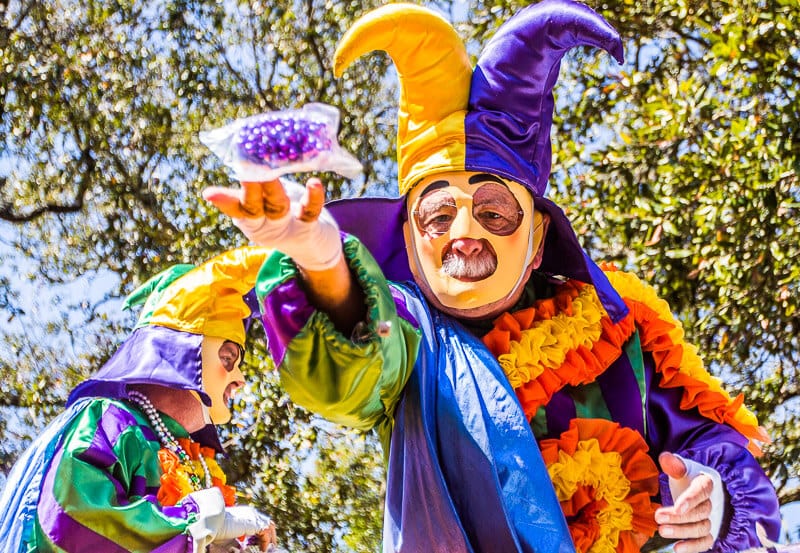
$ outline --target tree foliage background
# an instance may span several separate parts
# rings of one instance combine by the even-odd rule
[[[364,57],[339,80],[331,72],[334,46],[351,22],[378,2],[197,0],[0,0],[0,330],[0,470],[6,473],[21,449],[62,405],[70,388],[105,361],[133,324],[135,315],[119,315],[119,299],[149,276],[173,263],[199,261],[245,240],[198,197],[205,185],[231,182],[222,167],[198,141],[197,132],[267,110],[294,108],[315,100],[333,104],[342,110],[340,142],[365,164],[364,178],[351,183],[325,173],[329,196],[393,193],[397,93],[391,61],[381,52]],[[667,299],[712,369],[734,394],[742,392],[774,439],[762,460],[784,504],[800,500],[800,431],[799,190],[800,128],[800,8],[795,0],[588,0],[623,34],[627,63],[618,67],[608,56],[581,50],[569,54],[562,67],[553,132],[554,166],[550,195],[565,207],[583,241],[594,254],[645,276]],[[251,382],[231,429],[228,468],[249,500],[273,514],[289,551],[379,551],[383,470],[376,438],[327,424],[290,404],[260,343],[247,362]],[[474,57],[499,24],[527,2],[429,2],[453,21]]]

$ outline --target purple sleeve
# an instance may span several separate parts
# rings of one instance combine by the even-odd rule
[[[769,538],[777,542],[780,530],[780,516],[778,499],[773,486],[755,458],[747,449],[748,440],[733,428],[713,421],[701,415],[697,409],[681,410],[680,403],[682,388],[660,388],[660,375],[653,373],[651,359],[646,359],[647,371],[647,433],[653,457],[666,450],[714,469],[720,474],[724,486],[727,501],[720,534],[712,551],[717,552],[736,552],[750,547],[761,546],[756,534],[756,523],[763,525]],[[661,474],[661,496],[664,504],[672,505],[666,474]]]
[[[282,363],[290,343],[305,330],[314,317],[322,321],[320,325],[329,334],[327,342],[335,343],[337,338],[349,342],[349,337],[338,335],[326,314],[318,311],[309,300],[294,263],[286,256],[276,253],[262,268],[256,288],[261,308],[261,316],[271,356],[277,366]],[[354,276],[364,292],[369,330],[374,335],[374,326],[381,321],[401,318],[416,328],[418,323],[408,310],[403,294],[391,287],[375,261],[366,249],[357,239],[349,235],[343,237],[344,254]]]

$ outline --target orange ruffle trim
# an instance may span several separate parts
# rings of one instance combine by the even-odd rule
[[[556,364],[541,360],[537,367],[531,371],[534,377],[517,383],[510,379],[528,419],[533,418],[539,407],[547,404],[554,394],[567,385],[573,386],[593,382],[622,352],[622,347],[635,330],[632,317],[627,317],[615,325],[601,307],[593,287],[574,281],[569,281],[558,287],[554,297],[536,301],[532,307],[513,313],[504,313],[495,322],[494,328],[483,337],[484,343],[500,362],[508,374],[508,364],[504,362],[504,356],[510,354],[513,346],[522,341],[524,331],[543,330],[543,323],[558,318],[564,319],[553,334],[561,334],[550,340],[553,349],[561,349],[560,353],[549,356],[562,360]],[[595,303],[587,302],[578,318],[575,312],[574,303],[580,294],[593,296]],[[594,340],[580,340],[588,326],[594,327]],[[568,344],[563,335],[578,336],[578,344]],[[585,319],[598,321],[592,325],[587,325]],[[596,310],[596,314],[588,313]]]
[[[505,313],[496,320],[493,329],[483,337],[483,342],[498,360],[506,373],[528,418],[533,418],[539,407],[547,404],[555,393],[567,385],[575,386],[592,382],[622,354],[622,349],[635,330],[639,330],[642,349],[653,354],[656,371],[662,375],[660,386],[667,388],[683,388],[680,409],[688,410],[696,407],[702,415],[716,422],[728,424],[750,440],[748,448],[756,457],[762,453],[758,442],[769,443],[769,437],[754,415],[743,404],[743,395],[732,398],[717,379],[707,372],[694,346],[685,343],[682,326],[672,315],[667,303],[659,298],[655,290],[631,274],[604,267],[611,284],[620,294],[629,308],[629,314],[616,324],[612,322],[599,302],[592,286],[570,280],[560,286],[552,298],[537,301],[532,307],[513,313]]]
[[[204,470],[199,460],[202,455],[210,472],[213,486],[219,488],[222,493],[226,506],[232,506],[236,503],[235,488],[226,485],[226,476],[219,466],[215,459],[215,451],[211,448],[203,447],[198,443],[185,438],[177,438],[178,442],[191,459],[189,466],[185,465],[175,453],[165,448],[159,449],[158,456],[162,472],[160,479],[161,484],[157,496],[158,502],[165,506],[171,506],[175,505],[188,494],[194,491],[190,478],[190,473],[199,476],[201,483],[204,478]]]
[[[716,422],[728,424],[749,439],[748,449],[756,456],[763,455],[759,442],[768,444],[771,440],[765,429],[759,425],[756,416],[743,405],[744,397],[741,393],[733,399],[723,387],[721,381],[707,372],[695,346],[685,343],[682,325],[673,316],[666,301],[658,297],[655,289],[644,283],[633,274],[608,269],[606,273],[613,287],[622,295],[632,314],[640,331],[642,349],[652,353],[656,371],[662,374],[660,386],[666,388],[682,388],[681,409],[688,410],[696,407],[702,415]]]
[[[540,442],[541,451],[563,511],[567,519],[573,541],[578,552],[602,552],[635,553],[654,534],[657,528],[653,515],[659,504],[651,502],[650,497],[658,493],[658,469],[647,453],[648,446],[637,432],[610,421],[599,419],[573,419],[568,430],[557,439],[547,439]]]

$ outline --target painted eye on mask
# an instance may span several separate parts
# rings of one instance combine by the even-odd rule
[[[232,372],[236,366],[236,364],[239,359],[243,359],[244,355],[244,351],[242,347],[234,342],[230,341],[225,341],[219,350],[219,361],[228,373]]]
[[[498,236],[507,236],[513,234],[519,227],[522,221],[524,213],[521,209],[515,197],[504,187],[493,184],[488,184],[478,188],[472,198],[472,217],[487,231]],[[417,209],[412,212],[418,229],[424,234],[434,237],[440,236],[448,232],[458,214],[458,207],[455,200],[451,194],[445,190],[436,190],[430,194],[422,196],[418,202]]]

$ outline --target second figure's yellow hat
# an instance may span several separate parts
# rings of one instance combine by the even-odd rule
[[[190,333],[218,337],[233,341],[242,346],[245,342],[245,330],[243,320],[249,317],[251,310],[242,297],[253,289],[259,269],[272,250],[258,247],[244,247],[225,252],[196,267],[189,265],[176,265],[154,276],[129,295],[123,308],[144,304],[143,310],[137,322],[136,329],[152,324]]]

